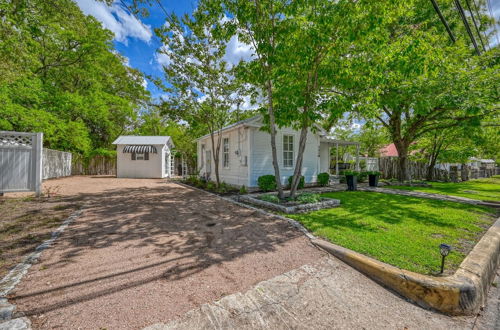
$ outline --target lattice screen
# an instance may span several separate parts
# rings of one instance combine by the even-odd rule
[[[27,135],[5,134],[0,133],[0,146],[8,146],[17,147],[15,146],[31,147],[32,145],[32,136]]]

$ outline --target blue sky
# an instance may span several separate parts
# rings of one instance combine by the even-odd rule
[[[152,6],[148,7],[149,13],[148,17],[138,19],[132,15],[116,0],[112,6],[108,6],[102,2],[91,0],[74,0],[85,14],[92,15],[102,23],[104,27],[112,31],[115,35],[114,43],[117,50],[126,57],[130,66],[138,69],[148,75],[159,77],[163,77],[161,65],[167,63],[166,55],[158,54],[157,50],[162,46],[161,41],[154,35],[154,28],[162,26],[165,22],[166,15],[158,4],[154,0]],[[226,60],[231,63],[235,63],[242,59],[250,59],[252,51],[249,46],[241,43],[237,38],[233,37],[229,42],[227,47]],[[160,0],[167,12],[173,12],[178,15],[192,12],[196,6],[196,0]],[[500,16],[500,0],[490,0],[493,14],[498,20]],[[155,87],[153,83],[147,81],[147,88],[156,99],[163,93]],[[492,45],[499,43],[495,37],[492,41]]]
[[[147,7],[149,11],[149,16],[139,20],[128,12],[118,0],[111,6],[95,0],[74,0],[86,15],[92,15],[102,23],[104,27],[112,31],[115,35],[114,43],[117,51],[127,58],[128,63],[131,67],[136,68],[148,75],[159,77],[163,77],[161,66],[169,61],[167,56],[156,52],[163,45],[154,32],[154,28],[160,27],[165,23],[166,17],[165,13],[160,6],[153,1],[154,5]],[[241,43],[234,37],[228,42],[226,57],[227,62],[235,63],[242,59],[249,59],[252,52],[249,46]],[[193,11],[196,6],[196,1],[164,1],[160,1],[167,12],[173,12],[180,16]],[[147,82],[147,88],[156,99],[163,94],[152,82]]]

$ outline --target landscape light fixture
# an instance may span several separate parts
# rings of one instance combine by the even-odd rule
[[[444,266],[445,258],[449,254],[451,250],[451,246],[446,244],[441,244],[439,245],[440,251],[440,253],[442,257],[441,270],[440,274],[441,273],[442,274],[444,270]]]

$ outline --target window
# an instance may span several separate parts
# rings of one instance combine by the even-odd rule
[[[147,153],[132,153],[131,159],[134,160],[149,160],[149,153],[145,152]]]
[[[229,138],[224,138],[223,141],[223,167],[225,168],[229,168]]]
[[[283,165],[285,168],[289,168],[293,167],[294,157],[294,136],[292,135],[283,135]]]

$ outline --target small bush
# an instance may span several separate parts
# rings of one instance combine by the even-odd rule
[[[326,172],[318,174],[317,178],[319,185],[323,186],[327,186],[329,182],[330,175],[327,173]]]
[[[365,180],[366,180],[368,176],[368,172],[360,172],[358,176],[358,182],[363,183],[361,182],[365,182]]]
[[[216,184],[213,182],[209,181],[208,183],[207,181],[206,188],[207,190],[214,191],[216,188]]]
[[[276,188],[276,180],[274,175],[263,175],[265,176],[260,176],[258,179],[258,185],[259,189],[265,192],[270,191],[274,191]]]
[[[242,195],[247,194],[248,192],[245,186],[246,185],[242,185],[239,190],[239,194]]]
[[[261,200],[273,203],[278,203],[280,202],[279,198],[275,195],[263,195],[259,197]]]
[[[218,188],[217,187],[217,192],[220,193],[226,193],[230,191],[231,187],[231,186],[224,182],[221,182]]]
[[[370,171],[366,172],[367,174],[368,175],[373,175],[380,176],[381,174],[381,172],[377,171]]]
[[[304,176],[301,176],[299,182],[298,187],[297,185],[297,189],[303,189],[305,185],[305,180]],[[288,179],[288,187],[291,187],[292,182],[293,178],[293,176],[290,176]]]
[[[315,203],[321,201],[321,196],[320,194],[310,193],[303,193],[299,195],[298,195],[296,199],[299,202],[304,204]]]

